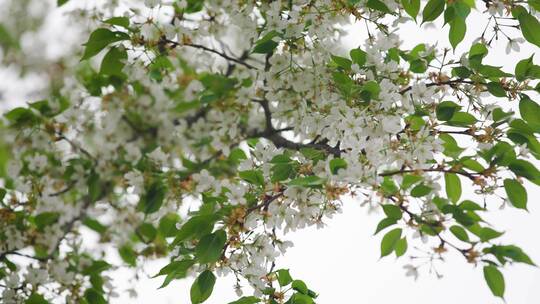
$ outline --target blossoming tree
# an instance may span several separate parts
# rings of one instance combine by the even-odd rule
[[[151,259],[164,258],[170,261],[156,274],[166,286],[174,280],[192,278],[191,301],[199,304],[210,298],[217,277],[229,274],[237,278],[238,303],[315,303],[317,295],[306,283],[279,266],[279,257],[292,245],[285,234],[311,225],[324,226],[325,220],[341,210],[343,196],[353,196],[385,212],[374,232],[381,236],[380,256],[408,256],[408,243],[425,249],[431,261],[440,260],[452,250],[482,271],[489,289],[498,297],[504,297],[505,283],[501,269],[511,263],[535,264],[518,246],[497,241],[503,233],[483,220],[483,214],[504,204],[527,210],[527,185],[540,185],[540,172],[533,163],[540,157],[540,106],[535,100],[540,70],[533,57],[519,58],[511,72],[488,64],[490,50],[507,41],[507,52],[519,50],[520,42],[540,46],[539,1],[407,0],[192,0],[148,1],[112,1],[90,8],[71,10],[81,24],[91,24],[85,45],[73,50],[78,63],[62,71],[62,80],[51,85],[49,97],[10,110],[4,114],[0,163],[3,185],[0,191],[0,287],[3,303],[106,303],[119,291],[109,283],[108,274],[124,267],[137,269]],[[440,39],[453,48],[422,44],[406,50],[396,30],[405,23],[419,26],[429,22],[449,28],[449,34]],[[343,25],[355,22],[365,28],[368,39],[345,55],[331,52],[343,34]],[[454,52],[465,36],[472,9],[484,18],[473,23],[486,28],[464,53]],[[17,56],[17,37],[6,23],[0,26],[3,61]],[[417,276],[419,264],[404,265],[409,275]],[[121,256],[122,264],[109,259],[114,254]],[[58,0],[58,7],[77,1]],[[465,195],[464,188],[475,190]]]

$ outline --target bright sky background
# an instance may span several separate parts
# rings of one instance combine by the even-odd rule
[[[406,256],[396,260],[393,256],[379,260],[380,235],[374,237],[373,232],[379,220],[383,218],[382,212],[367,215],[367,208],[360,207],[360,201],[348,197],[344,202],[344,212],[328,221],[325,229],[310,228],[286,235],[296,244],[284,257],[278,258],[278,267],[291,269],[292,276],[307,282],[309,287],[320,294],[317,302],[321,304],[344,303],[412,303],[418,304],[491,303],[504,303],[492,296],[484,281],[481,268],[466,263],[461,255],[454,253],[448,254],[446,263],[438,263],[437,271],[445,276],[438,280],[434,274],[429,274],[427,267],[421,268],[418,281],[406,276],[402,266],[410,262],[407,256],[412,253],[419,254],[411,245],[420,243],[409,240],[409,250]],[[494,210],[485,215],[486,219],[498,229],[507,231],[499,242],[519,245],[536,262],[540,264],[540,239],[537,234],[540,229],[540,188],[527,183],[529,194],[529,213],[508,207],[503,211]],[[540,303],[540,268],[523,265],[512,265],[503,270],[506,280],[506,299],[509,304],[525,304]],[[192,279],[174,281],[166,288],[157,290],[164,278],[148,279],[143,277],[136,289],[140,297],[136,300],[131,299],[119,288],[120,298],[112,303],[189,303],[189,290]],[[0,100],[0,109],[25,103],[25,93],[34,88],[39,88],[39,78],[32,77],[17,83],[9,67],[0,67],[0,90],[5,95]],[[419,30],[418,25],[410,24],[399,29],[405,47],[410,48],[420,42],[433,42],[439,41],[439,45],[447,45],[447,26],[443,30],[425,29]],[[537,49],[528,44],[523,44],[520,53],[505,54],[506,40],[497,43],[497,51],[491,50],[486,60],[488,64],[503,66],[511,72],[517,61],[528,57]],[[236,299],[233,289],[234,278],[219,278],[213,294],[206,304],[223,304]],[[55,48],[62,47],[57,43],[71,35],[59,26],[61,14],[56,13],[48,31],[49,55],[54,56]],[[470,18],[469,28],[465,41],[460,44],[457,54],[467,50],[472,39],[476,38],[485,26],[486,18],[475,18],[474,14]],[[350,33],[346,38],[343,51],[364,43],[366,35],[364,24],[355,24],[349,29]],[[148,277],[154,275],[167,261],[163,260],[150,263],[147,268]],[[127,272],[121,272],[114,276],[116,283],[127,287]],[[462,199],[470,195],[471,189],[465,189]],[[490,206],[499,206],[498,200]]]

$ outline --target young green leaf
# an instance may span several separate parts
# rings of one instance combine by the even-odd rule
[[[492,265],[487,265],[489,266],[484,266],[483,271],[485,280],[490,289],[495,296],[503,298],[504,297],[505,285],[504,277],[497,267]]]
[[[292,282],[293,280],[290,274],[288,269],[281,269],[276,271],[277,276],[279,285],[282,287],[286,286]]]
[[[130,21],[128,17],[113,17],[108,19],[103,21],[103,22],[107,24],[119,26],[127,29],[128,27],[129,29]]]
[[[106,47],[112,43],[124,40],[129,40],[130,36],[123,32],[113,31],[104,28],[100,28],[92,32],[88,40],[85,44],[85,50],[83,56],[80,60],[85,60],[90,58],[96,55],[100,52]]]
[[[392,230],[385,234],[381,242],[381,257],[387,256],[387,255],[391,254],[394,250],[398,241],[399,241],[401,237],[402,230],[401,228],[397,228]]]
[[[392,13],[392,12],[385,3],[380,0],[368,0],[366,4],[367,7],[372,9],[377,10],[384,13]]]
[[[458,202],[461,196],[462,191],[461,182],[457,174],[453,173],[445,173],[444,177],[445,179],[445,187],[448,198],[454,203]]]
[[[415,21],[420,9],[420,0],[401,0],[401,3],[406,13],[410,16],[411,16]]]
[[[402,238],[396,242],[395,249],[396,256],[399,257],[405,254],[408,247],[407,240],[404,236],[404,238]]]
[[[504,179],[504,187],[509,200],[514,207],[527,210],[527,193],[525,188],[521,183],[514,179]]]
[[[454,236],[460,240],[464,242],[468,242],[469,240],[468,234],[464,228],[460,226],[455,225],[449,228],[449,229]]]
[[[229,304],[251,304],[260,303],[261,300],[258,298],[254,296],[245,296],[247,297],[243,297],[235,301],[228,303]]]
[[[353,48],[350,52],[350,56],[352,60],[352,62],[356,64],[361,67],[365,65],[367,60],[367,53],[364,51],[358,48],[354,49]]]
[[[454,50],[455,50],[458,44],[464,39],[466,32],[466,21],[465,19],[460,17],[456,17],[450,22],[449,39],[451,45]]]
[[[440,15],[441,15],[444,10],[445,4],[445,0],[429,0],[424,8],[422,15],[423,17],[422,23],[433,21]]]
[[[215,232],[207,235],[202,238],[199,242],[195,248],[195,255],[201,264],[212,263],[216,262],[220,257],[227,239],[226,233],[222,229]]]
[[[139,211],[141,211],[147,214],[153,213],[158,211],[161,207],[165,198],[167,190],[164,184],[160,181],[155,181],[147,188],[145,194],[141,198],[137,207]]]
[[[376,230],[374,234],[376,234],[382,230],[397,223],[397,219],[393,218],[384,218],[386,219],[382,219],[378,224],[376,228]]]
[[[106,54],[103,58],[100,68],[100,74],[108,75],[121,76],[123,75],[122,70],[124,68],[127,58],[128,58],[126,50],[122,47],[112,47]]]
[[[41,295],[37,293],[32,293],[24,303],[27,304],[49,304],[49,302]]]
[[[521,116],[525,121],[531,125],[531,127],[537,130],[540,130],[540,107],[537,103],[526,96],[523,96],[520,101],[519,108]]]
[[[527,12],[523,8],[518,6],[513,10],[513,14],[517,14],[517,17],[523,36],[527,41],[540,47],[540,23],[536,17]]]
[[[334,158],[336,159],[332,159],[329,163],[330,170],[332,173],[333,174],[337,174],[340,169],[346,169],[347,167],[347,162],[344,160],[340,158]]]
[[[521,176],[526,178],[532,182],[538,185],[540,185],[540,171],[534,165],[527,161],[522,159],[517,159],[513,161],[512,161],[509,166],[510,170],[516,174],[517,176]]]
[[[190,291],[190,295],[192,304],[197,304],[202,303],[208,299],[212,293],[216,279],[215,275],[209,270],[205,270],[199,275],[193,283]]]

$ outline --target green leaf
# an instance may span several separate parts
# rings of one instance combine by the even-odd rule
[[[146,214],[150,214],[158,211],[162,205],[166,195],[167,190],[164,184],[160,181],[155,181],[147,188],[145,193],[141,198],[137,207],[139,211],[144,212]]]
[[[540,11],[540,0],[528,0],[527,3],[537,11]]]
[[[530,265],[535,266],[535,265],[528,255],[523,252],[521,248],[513,245],[493,245],[492,247],[486,248],[483,251],[486,253],[490,253],[496,256],[499,261],[504,264],[507,258],[515,262],[525,263]]]
[[[281,269],[276,271],[278,282],[281,287],[287,286],[289,284],[293,281],[288,269]]]
[[[167,286],[172,281],[176,279],[182,279],[187,277],[189,269],[195,264],[195,260],[182,260],[180,261],[174,261],[170,263],[161,269],[154,277],[160,276],[162,275],[166,275],[165,280],[159,288],[163,288]]]
[[[136,266],[136,260],[137,256],[133,249],[128,245],[124,245],[118,249],[119,254],[123,261],[129,265],[133,267]]]
[[[448,121],[448,124],[454,126],[468,127],[476,123],[477,119],[471,114],[466,112],[455,112],[450,121]]]
[[[252,53],[267,54],[273,52],[277,47],[280,44],[274,41],[273,42],[273,38],[279,36],[279,33],[276,31],[271,31],[257,41],[253,50]]]
[[[34,221],[36,225],[38,230],[42,231],[46,226],[56,223],[60,215],[58,212],[43,212],[35,216]]]
[[[176,235],[178,231],[176,227],[176,225],[179,221],[180,217],[178,214],[171,212],[163,216],[160,220],[158,226],[158,230],[160,234],[164,237],[172,237]]]
[[[311,176],[300,177],[292,180],[287,184],[290,186],[313,187],[320,187],[320,186],[325,184],[326,180],[326,179],[314,175],[309,175]]]
[[[449,228],[449,229],[454,236],[460,240],[464,242],[469,242],[469,238],[467,233],[465,229],[464,228],[460,226],[455,225]]]
[[[366,4],[366,7],[383,12],[384,13],[392,13],[392,12],[385,3],[379,0],[368,0]]]
[[[382,219],[378,224],[376,228],[376,230],[374,234],[376,234],[382,230],[397,223],[397,219],[393,218],[384,218],[386,219]]]
[[[275,165],[274,165],[271,170],[272,172],[271,181],[274,182],[282,181],[288,179],[294,171],[293,167],[291,164],[287,163],[279,163]]]
[[[219,230],[215,232],[207,235],[202,238],[197,245],[195,249],[195,255],[201,264],[212,263],[218,261],[221,256],[224,246],[227,240],[227,236],[224,230]]]
[[[423,18],[422,23],[429,22],[434,20],[440,15],[441,15],[444,9],[445,5],[445,0],[429,0],[425,7],[424,6],[423,14],[422,12]]]
[[[497,238],[503,235],[505,233],[497,231],[488,227],[482,227],[477,224],[475,224],[468,227],[467,228],[473,233],[477,236],[479,237],[482,242],[486,242],[493,239]]]
[[[394,181],[390,176],[385,176],[380,186],[383,191],[383,194],[388,195],[392,195],[399,191],[399,189],[395,182]]]
[[[330,170],[332,173],[333,174],[337,174],[340,168],[341,169],[346,169],[347,167],[347,162],[344,160],[340,158],[335,158],[331,160],[330,160],[329,164]]]
[[[249,170],[245,171],[240,171],[238,176],[247,182],[253,185],[264,186],[265,181],[262,172],[259,170]]]
[[[473,159],[469,158],[465,159],[464,158],[461,162],[465,168],[469,169],[476,172],[483,172],[485,169],[479,162]]]
[[[292,283],[291,287],[295,290],[303,294],[307,295],[309,291],[308,287],[307,286],[304,281],[298,280],[294,280]]]
[[[515,75],[517,80],[519,81],[523,81],[527,79],[536,79],[540,78],[540,66],[533,64],[533,56],[535,55],[531,55],[528,59],[524,59],[518,62],[515,68]]]
[[[419,175],[407,174],[405,175],[404,176],[401,184],[401,188],[403,189],[407,189],[411,186],[417,183],[423,179],[423,177]]]
[[[459,111],[460,108],[461,110],[461,106],[451,101],[444,101],[440,103],[439,103],[436,108],[436,115],[437,119],[444,121],[446,121],[450,120],[453,116],[455,112]]]
[[[100,292],[94,288],[90,288],[85,291],[84,296],[85,300],[89,303],[87,304],[107,304],[107,302],[103,296],[101,292]]]
[[[10,123],[14,127],[31,126],[39,122],[39,117],[30,109],[25,108],[21,107],[17,107],[3,115]]]
[[[475,69],[481,66],[482,59],[486,56],[487,56],[488,52],[487,48],[484,44],[480,43],[475,43],[477,44],[472,45],[469,51],[469,62],[471,67]]]
[[[461,78],[465,79],[469,77],[472,73],[468,68],[461,66],[453,68],[452,69],[452,73],[451,71],[452,76]]]
[[[504,187],[509,200],[514,207],[527,210],[527,193],[525,188],[521,183],[514,179],[504,179]]]
[[[461,196],[462,191],[461,182],[457,174],[453,173],[445,173],[444,177],[445,179],[445,187],[448,198],[453,202],[456,203],[458,202]]]
[[[406,13],[410,16],[411,16],[415,21],[420,9],[420,0],[401,0],[401,3]]]
[[[103,22],[107,24],[114,25],[126,28],[126,29],[129,28],[130,22],[128,17],[113,17],[103,21]]]
[[[289,155],[284,154],[280,154],[273,157],[270,161],[270,163],[275,164],[288,164],[292,161]]]
[[[350,56],[352,60],[352,62],[356,64],[361,67],[365,65],[367,60],[367,53],[364,51],[358,48],[356,49],[352,49],[350,52]]]
[[[319,150],[312,148],[301,148],[300,151],[304,157],[305,157],[310,160],[311,160],[316,164],[318,161],[326,159],[325,158],[325,153],[320,150]]]
[[[58,7],[62,6],[68,2],[70,1],[68,0],[57,0],[57,5]]]
[[[496,82],[491,82],[486,85],[488,92],[497,97],[505,97],[507,96],[506,91],[501,84],[502,83]]]
[[[517,16],[523,36],[527,41],[540,47],[540,22],[532,15],[525,11],[523,12],[518,12],[519,15]],[[521,7],[517,7],[512,11],[518,11]]]
[[[28,299],[26,299],[25,304],[49,304],[49,302],[41,295],[37,293],[32,293]]]
[[[110,264],[103,260],[94,260],[91,264],[82,271],[82,274],[87,275],[89,275],[98,274],[111,268]]]
[[[87,217],[81,222],[84,224],[84,225],[91,229],[100,234],[104,233],[107,229],[108,228],[95,219]]]
[[[504,278],[502,274],[498,269],[498,268],[492,265],[487,265],[489,266],[484,266],[483,271],[485,280],[490,289],[495,296],[503,298],[505,289],[505,283]]]
[[[130,36],[123,32],[113,31],[104,28],[100,28],[92,32],[88,40],[85,44],[85,50],[83,56],[80,60],[85,60],[90,58],[96,55],[109,45],[112,43],[124,40],[129,40]]]
[[[466,22],[464,18],[458,17],[453,20],[450,23],[449,40],[452,46],[454,50],[460,42],[464,39],[466,32]]]
[[[509,77],[514,76],[501,70],[501,67],[494,66],[488,65],[480,65],[477,69],[479,73],[488,78]]]
[[[212,293],[216,279],[216,278],[212,272],[208,270],[205,270],[199,275],[192,285],[190,292],[191,302],[194,304],[202,303],[208,299]]]
[[[101,196],[102,191],[100,183],[100,178],[98,174],[94,172],[92,172],[89,177],[87,181],[88,189],[88,193],[89,199],[92,203],[93,202],[97,201]]]
[[[216,283],[216,278],[213,273],[209,270],[204,270],[195,280],[191,286],[191,292],[190,290],[191,299],[191,303],[196,304],[201,303],[207,300],[211,295],[214,288],[214,284]]]
[[[480,210],[484,210],[484,208],[472,201],[468,200],[464,200],[458,205],[461,210],[466,210],[473,211]]]
[[[457,142],[452,136],[448,134],[442,133],[443,134],[439,134],[439,138],[445,143],[443,145],[444,149],[443,153],[448,156],[455,158],[458,158],[459,156],[465,149],[462,148],[458,146]]]
[[[401,209],[397,206],[396,205],[384,204],[386,205],[382,205],[383,210],[386,215],[390,218],[397,220],[401,219],[402,215],[402,213]]]
[[[526,96],[523,96],[520,101],[519,106],[521,116],[527,123],[531,125],[532,128],[536,130],[540,130],[540,107],[537,103]]]
[[[214,214],[207,215],[197,215],[192,217],[186,222],[182,226],[179,230],[174,241],[173,241],[172,245],[175,246],[184,241],[190,240],[194,238],[201,237],[212,232],[215,221],[219,218]]]
[[[252,296],[245,296],[247,297],[243,297],[235,301],[228,303],[229,304],[252,304],[259,303],[260,301],[260,299],[256,297]]]
[[[401,228],[397,228],[392,230],[385,234],[382,240],[381,245],[381,257],[387,256],[388,255],[393,252],[395,248],[397,243],[400,239],[401,237],[402,229]]]
[[[331,57],[335,64],[340,67],[346,70],[350,70],[351,69],[352,61],[346,58],[345,58],[338,56],[332,55]]]
[[[424,196],[428,194],[432,191],[432,188],[427,186],[424,184],[420,184],[416,186],[411,190],[411,195],[414,197],[420,197]]]
[[[156,238],[157,234],[157,230],[152,224],[148,223],[144,223],[137,227],[135,231],[135,232],[142,242],[147,244],[151,242]]]
[[[534,165],[527,161],[521,159],[517,159],[513,161],[512,161],[509,166],[510,170],[516,174],[516,175],[524,177],[528,179],[532,182],[538,185],[540,185],[540,172]]]
[[[123,76],[122,70],[128,57],[126,50],[122,47],[112,47],[106,54],[102,60],[99,73],[105,75]]]
[[[369,81],[365,83],[364,84],[361,89],[360,96],[364,101],[369,102],[373,99],[377,99],[379,95],[380,91],[380,87],[378,83],[374,81]]]
[[[405,254],[407,250],[408,246],[407,239],[404,237],[397,241],[396,245],[395,246],[395,252],[397,257],[399,257]]]

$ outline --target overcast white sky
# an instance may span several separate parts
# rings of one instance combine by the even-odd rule
[[[481,269],[466,263],[460,255],[448,254],[446,263],[439,263],[437,270],[445,276],[440,280],[423,268],[420,277],[416,282],[410,277],[406,277],[402,266],[410,262],[406,256],[396,260],[392,256],[379,261],[379,247],[381,235],[373,237],[373,232],[382,214],[367,215],[367,209],[359,207],[360,201],[349,198],[344,202],[344,213],[327,222],[328,226],[320,230],[313,228],[289,234],[288,238],[296,244],[286,255],[278,260],[279,268],[290,268],[292,277],[305,280],[310,288],[320,293],[318,303],[324,304],[339,303],[413,303],[417,304],[492,303],[504,303],[492,296],[484,281]],[[507,231],[500,242],[515,244],[522,247],[536,263],[540,263],[540,244],[538,234],[540,230],[540,189],[528,183],[530,213],[510,208],[493,212],[485,217],[499,229]],[[513,265],[503,270],[507,284],[506,299],[509,304],[525,304],[540,303],[540,268],[523,265]],[[123,294],[115,303],[189,303],[189,288],[193,279],[172,282],[167,288],[157,290],[163,278],[153,279],[144,279],[137,285],[138,299],[134,300]],[[11,72],[4,67],[0,69],[0,90],[4,90],[4,98],[0,98],[0,109],[24,103],[26,90],[39,86],[38,80],[32,78],[22,83],[15,82]],[[447,27],[443,30],[419,30],[418,26],[411,24],[399,30],[407,48],[421,42],[437,42],[441,45],[447,45]],[[512,71],[516,61],[528,57],[537,49],[529,45],[522,45],[522,53],[505,55],[506,40],[498,43],[498,51],[491,51],[486,61],[493,65],[504,65],[507,71]],[[213,304],[223,304],[236,299],[233,289],[234,278],[218,279],[213,295],[206,303]],[[486,19],[471,16],[466,41],[457,49],[458,54],[466,50],[484,27]],[[345,49],[362,44],[366,36],[364,25],[353,25],[345,42]],[[61,41],[66,34],[62,28],[51,26],[49,41]],[[148,266],[148,276],[155,274],[166,261],[157,261]],[[124,272],[114,276],[118,283],[127,280]],[[419,253],[411,248],[408,253]]]

